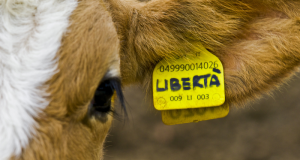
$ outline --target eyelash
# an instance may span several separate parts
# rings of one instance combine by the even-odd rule
[[[116,93],[118,98],[125,113],[126,115],[126,110],[124,100],[123,91],[122,93],[121,83],[120,79],[116,78],[113,78],[109,79],[102,81],[95,92],[95,94],[90,106],[90,112],[91,116],[95,116],[98,119],[103,120],[109,114],[115,114],[115,113],[111,108],[111,99],[114,93]]]

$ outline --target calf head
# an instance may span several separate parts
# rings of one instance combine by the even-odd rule
[[[173,0],[153,1],[146,3],[141,3],[130,1],[106,0],[63,0],[6,0],[0,2],[1,7],[0,40],[1,71],[0,132],[0,159],[101,159],[104,141],[110,127],[112,119],[110,104],[114,89],[118,91],[122,102],[122,95],[120,91],[120,71],[123,84],[144,83],[146,88],[151,87],[151,77],[153,69],[160,60],[191,54],[196,50],[203,46],[218,57],[224,65],[225,77],[226,104],[240,106],[250,100],[258,97],[279,85],[292,75],[300,61],[299,48],[299,2],[292,0],[239,1],[223,0]]]

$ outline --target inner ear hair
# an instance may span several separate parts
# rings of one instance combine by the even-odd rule
[[[184,54],[191,54],[196,50],[203,46],[217,56],[223,62],[225,73],[226,104],[242,106],[248,101],[260,97],[262,94],[267,93],[284,82],[293,75],[299,64],[300,58],[300,48],[298,44],[300,43],[299,10],[294,8],[300,4],[292,0],[255,1],[243,0],[238,1],[226,0],[156,0],[145,3],[131,2],[133,1],[106,0],[116,26],[120,40],[121,46],[120,54],[121,58],[121,73],[124,84],[139,83],[150,85],[153,69],[160,60],[172,58],[180,56]]]

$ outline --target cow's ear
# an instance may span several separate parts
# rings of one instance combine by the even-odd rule
[[[293,5],[294,2],[290,1],[279,7],[274,5],[266,4],[272,2],[266,1],[260,2],[219,0],[215,1],[189,0],[161,0],[136,5],[128,3],[121,4],[114,1],[115,6],[111,5],[111,11],[117,25],[119,35],[121,39],[121,70],[123,81],[127,84],[138,82],[145,83],[150,85],[153,69],[160,60],[171,58],[191,53],[198,49],[202,45],[207,49],[218,57],[223,63],[225,71],[225,82],[226,102],[230,104],[236,104],[240,105],[250,99],[256,98],[265,93],[278,86],[291,76],[298,65],[300,61],[300,53],[299,43],[300,29],[297,17],[293,17],[285,11],[289,11],[289,5]]]
[[[238,31],[241,27],[250,16],[249,13],[253,11],[248,5],[241,2],[227,2],[221,3],[212,1],[212,2],[193,0],[154,0],[147,3],[139,3],[132,1],[107,0],[112,17],[117,29],[120,38],[121,48],[121,64],[123,80],[126,82],[139,82],[143,80],[145,75],[161,60],[165,58],[171,58],[198,50],[202,45],[212,51],[216,50],[228,43],[237,35],[232,33]]]

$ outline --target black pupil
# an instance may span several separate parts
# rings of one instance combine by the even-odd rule
[[[114,93],[114,89],[110,81],[108,80],[103,82],[102,82],[98,88],[97,89],[94,96],[94,101],[93,106],[97,111],[106,112],[110,110],[111,101],[111,97],[112,97]]]

